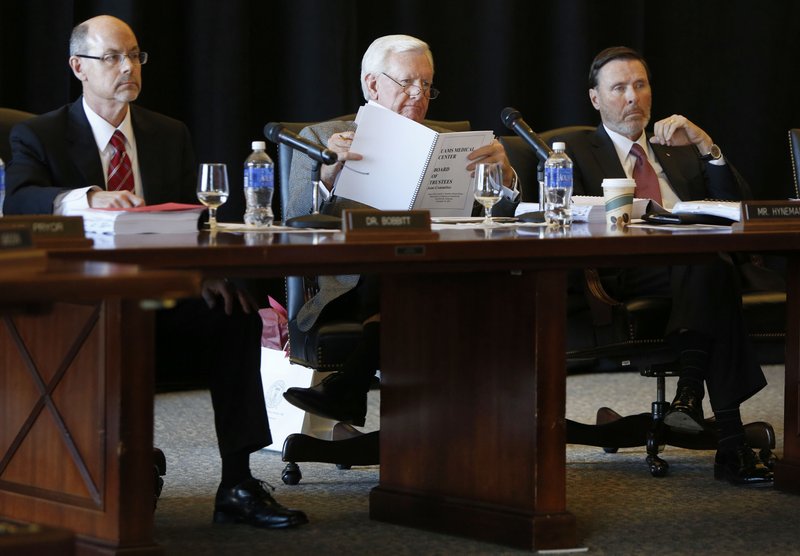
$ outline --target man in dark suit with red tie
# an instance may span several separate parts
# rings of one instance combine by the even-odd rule
[[[138,97],[141,86],[141,66],[147,62],[148,54],[141,51],[134,33],[126,23],[112,16],[98,16],[76,26],[71,36],[69,64],[75,76],[82,82],[83,96],[72,104],[17,125],[11,132],[12,157],[7,171],[8,195],[5,207],[8,214],[66,214],[86,208],[128,207],[166,202],[195,202],[196,166],[189,130],[181,122],[130,104]],[[213,520],[219,523],[238,522],[264,528],[284,528],[308,522],[303,512],[286,508],[273,499],[263,483],[250,475],[250,454],[271,443],[260,373],[261,322],[255,302],[224,279],[203,282],[203,299],[183,300],[175,309],[159,311],[157,318],[156,373],[181,369],[186,373],[205,375],[210,389],[223,474],[216,496]]]
[[[765,377],[755,359],[742,322],[741,299],[734,268],[729,258],[722,256],[715,263],[686,267],[624,269],[617,272],[617,291],[610,292],[620,298],[644,295],[667,296],[673,301],[666,336],[680,355],[681,367],[676,396],[664,421],[669,427],[697,433],[703,426],[702,400],[707,386],[719,439],[714,476],[738,484],[772,484],[772,473],[746,444],[739,405],[766,385]],[[674,115],[656,122],[652,134],[644,131],[650,120],[652,97],[649,68],[641,55],[628,47],[613,47],[598,53],[591,66],[589,80],[589,98],[603,121],[594,132],[575,132],[557,138],[566,142],[568,155],[573,159],[574,194],[602,196],[601,182],[605,178],[632,178],[636,180],[636,196],[653,199],[668,209],[679,200],[719,199],[740,200],[750,196],[749,187],[722,155],[719,148],[705,131],[682,115]]]

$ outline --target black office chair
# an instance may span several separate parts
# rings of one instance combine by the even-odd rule
[[[319,323],[307,332],[299,330],[296,323],[296,315],[305,302],[312,297],[317,290],[316,276],[292,276],[286,278],[286,296],[289,327],[290,361],[320,371],[339,371],[361,337],[362,326],[360,322],[340,320]],[[356,465],[372,465],[378,463],[378,432],[364,434],[348,424],[337,423],[334,427],[329,441],[302,434],[290,434],[283,443],[282,458],[287,464],[281,477],[285,484],[297,484],[303,476],[296,462],[310,461],[332,463],[343,469]],[[291,165],[294,152],[289,146],[282,144],[278,146],[278,169],[282,216],[287,214],[286,206],[289,195],[289,181]],[[470,121],[447,121],[425,120],[425,125],[458,131],[470,130]],[[281,122],[284,128],[297,133],[304,128],[318,122]],[[354,119],[355,113],[332,119],[348,121]]]
[[[4,108],[0,107],[0,155],[6,166],[11,158],[11,151],[9,139],[10,132],[14,125],[35,116],[35,114],[10,108]]]
[[[539,191],[537,174],[540,161],[533,150],[517,135],[498,136],[499,142],[504,146],[511,165],[516,171],[520,181],[520,201],[525,202],[539,202]],[[546,143],[551,144],[553,138],[577,131],[593,131],[595,126],[577,125],[557,128],[543,132],[539,135]]]

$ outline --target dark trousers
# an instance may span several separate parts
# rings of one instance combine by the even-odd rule
[[[211,394],[219,451],[222,456],[243,451],[251,453],[272,443],[266,411],[260,371],[260,346],[262,323],[259,314],[247,315],[238,307],[231,316],[226,315],[221,304],[210,310],[201,298],[180,301],[175,308],[158,312],[156,324],[156,374],[178,372],[183,375],[190,373],[203,377]]]
[[[678,349],[685,347],[680,344],[679,333],[685,330],[702,335],[709,340],[709,365],[706,378],[706,384],[712,408],[721,409],[737,406],[764,387],[766,380],[756,358],[754,349],[747,335],[742,315],[741,288],[736,267],[728,255],[721,254],[712,262],[687,266],[630,268],[620,271],[617,291],[610,293],[620,299],[647,296],[667,297],[671,299],[671,314],[664,335]]]

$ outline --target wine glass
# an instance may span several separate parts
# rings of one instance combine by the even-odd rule
[[[209,217],[208,221],[210,230],[215,232],[217,227],[216,212],[217,208],[227,201],[229,193],[228,177],[226,164],[222,163],[201,163],[197,189],[197,197],[199,201],[209,209]]]
[[[501,199],[502,193],[502,166],[498,163],[478,163],[475,168],[473,178],[474,192],[475,198],[484,208],[485,217],[482,223],[485,226],[492,226],[491,211],[492,207]]]

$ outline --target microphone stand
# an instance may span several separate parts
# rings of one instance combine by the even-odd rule
[[[335,216],[323,214],[319,212],[319,188],[323,186],[320,175],[322,162],[312,158],[312,202],[313,210],[311,214],[290,218],[283,223],[288,227],[303,228],[336,229],[341,229],[341,218]]]

